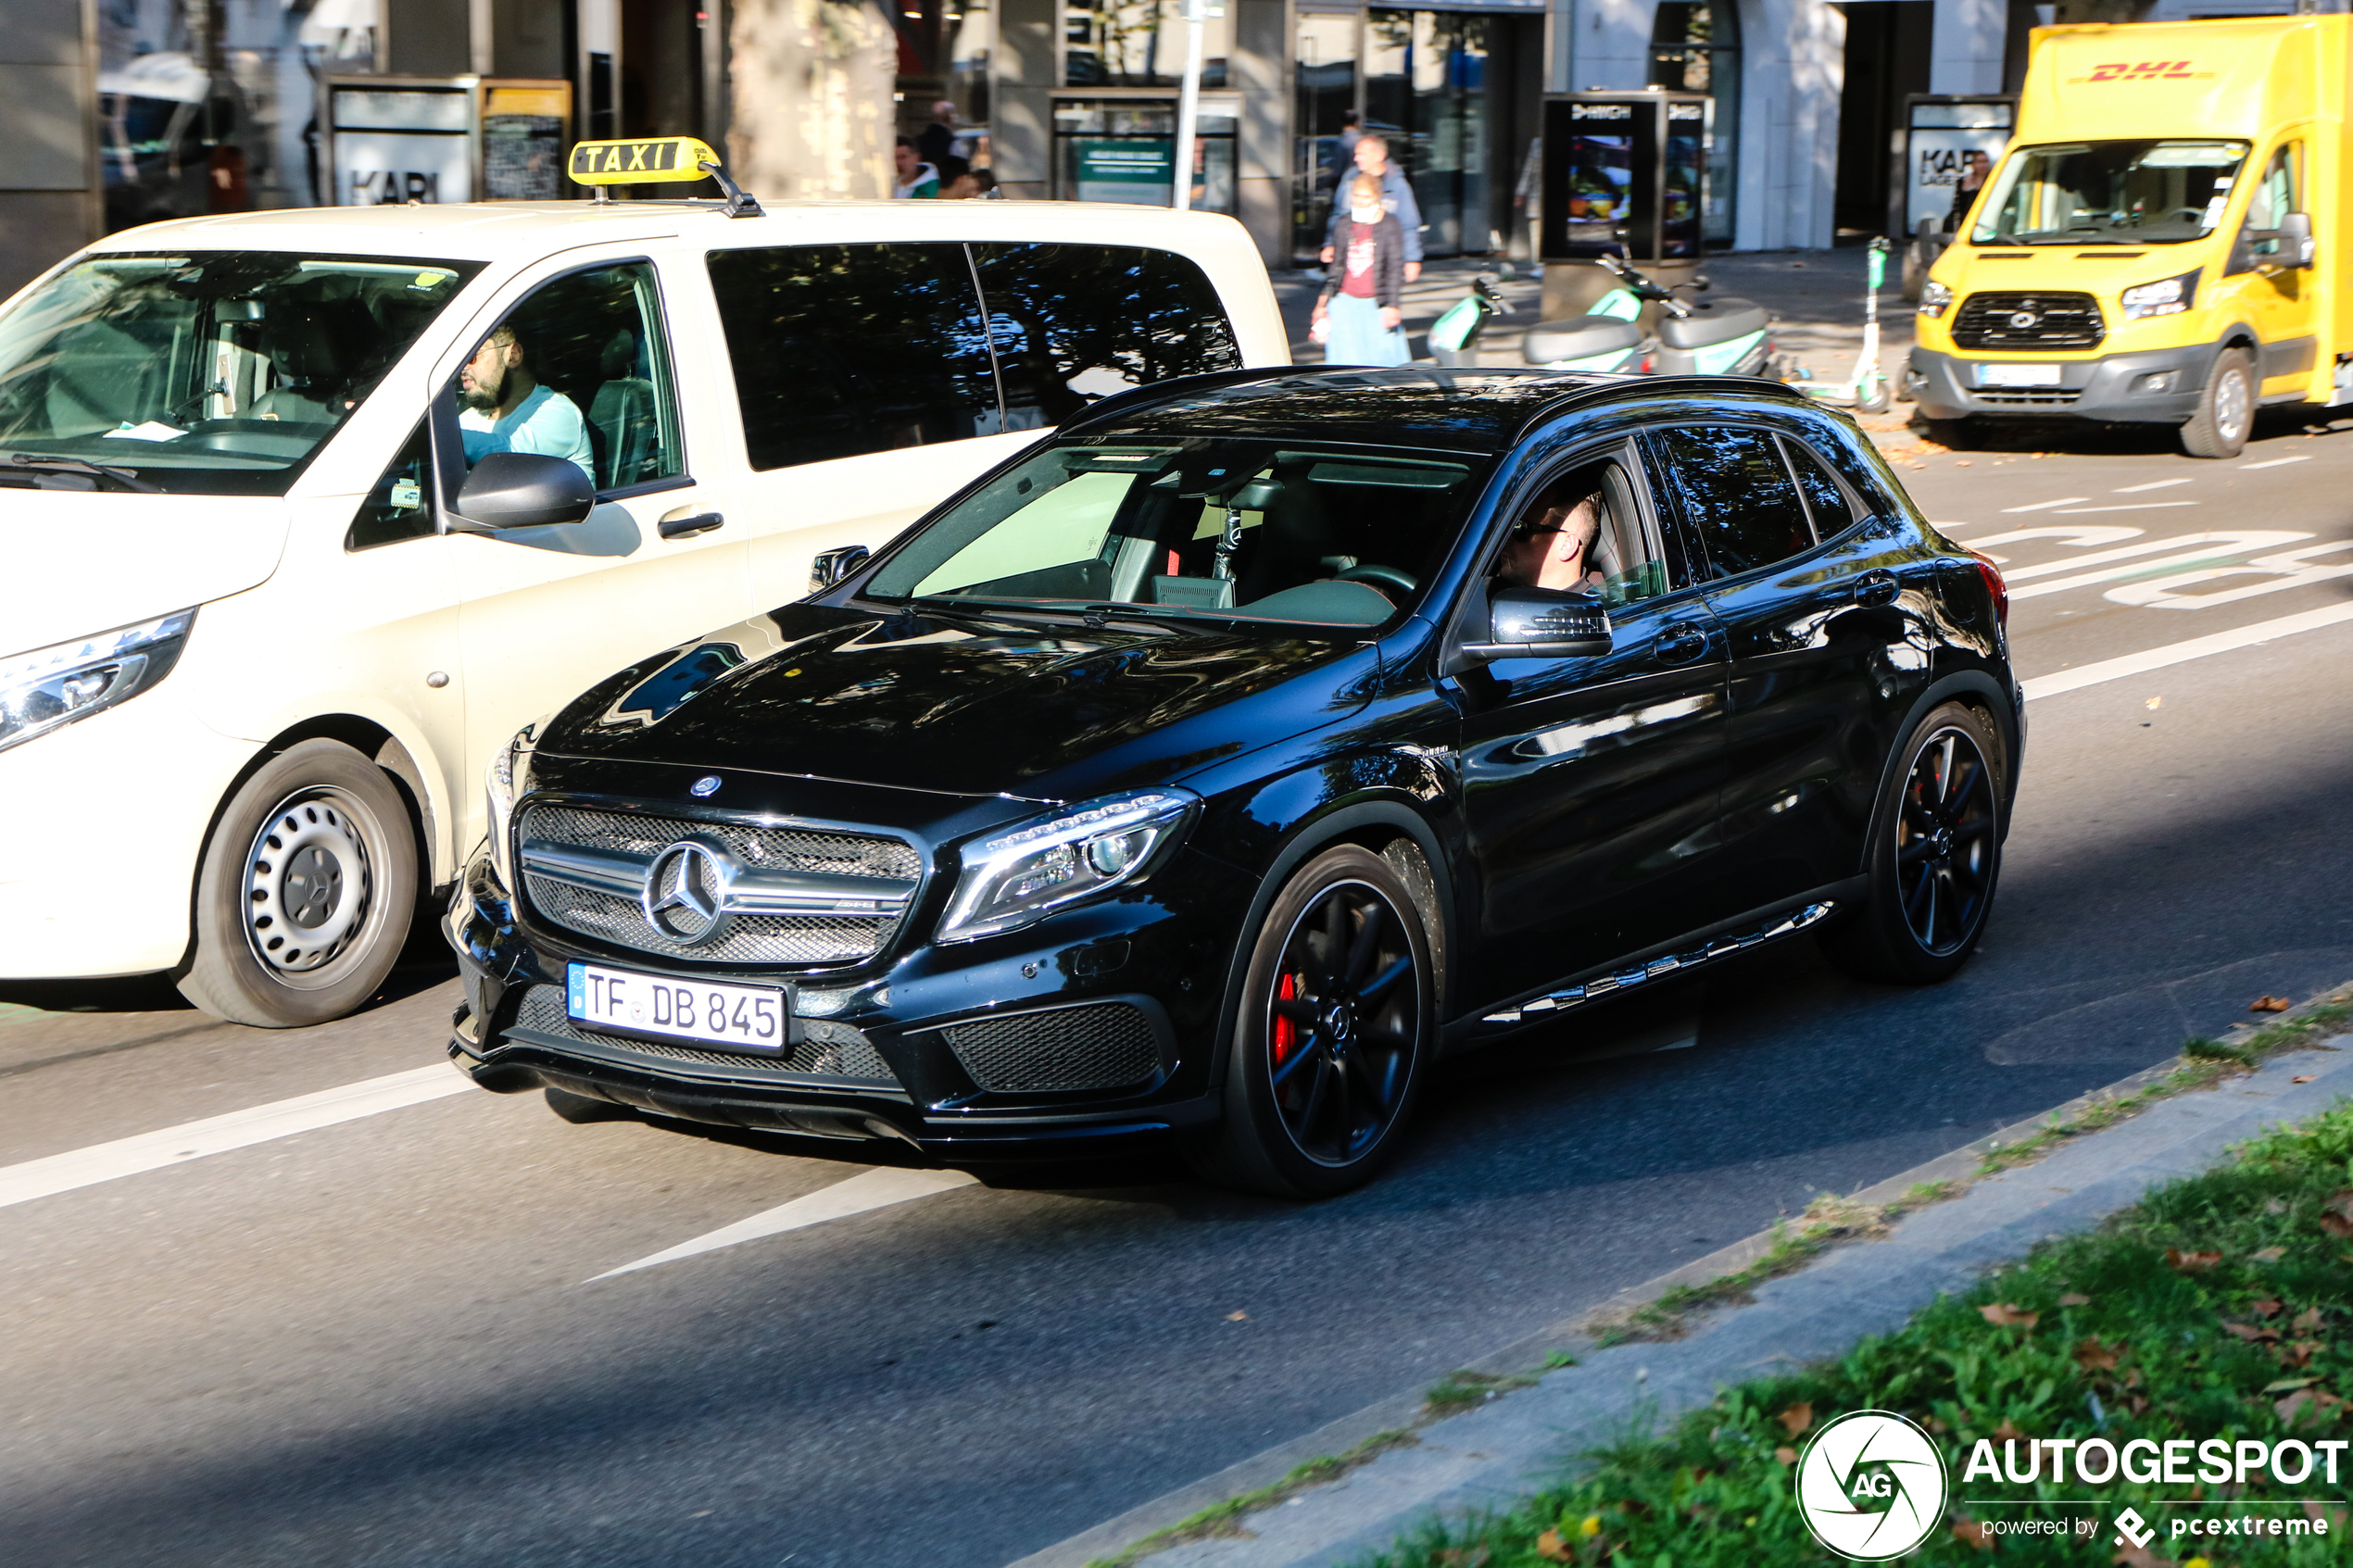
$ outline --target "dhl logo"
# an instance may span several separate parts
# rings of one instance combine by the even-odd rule
[[[2096,65],[2083,81],[2094,82],[2119,81],[2182,80],[2193,78],[2192,62],[2183,61],[2146,61],[2135,63],[2110,63]]]

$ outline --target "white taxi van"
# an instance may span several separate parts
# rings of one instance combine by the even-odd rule
[[[1094,205],[978,201],[759,205],[736,193],[724,202],[610,201],[291,210],[174,220],[120,233],[71,257],[0,307],[0,974],[4,979],[168,973],[206,1011],[257,1026],[311,1024],[352,1011],[382,985],[429,889],[446,885],[484,828],[482,777],[519,727],[631,660],[797,597],[1090,400],[1166,377],[1289,361],[1265,270],[1242,227],[1217,216]],[[716,156],[688,140],[578,151],[582,183],[666,178]]]

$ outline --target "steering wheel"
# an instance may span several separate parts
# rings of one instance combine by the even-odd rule
[[[1338,574],[1337,581],[1364,583],[1391,592],[1391,597],[1413,593],[1418,586],[1416,579],[1396,568],[1379,564],[1364,564],[1346,569]]]

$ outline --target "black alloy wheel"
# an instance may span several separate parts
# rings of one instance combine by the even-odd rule
[[[1998,745],[1981,714],[1963,705],[1948,704],[1933,711],[1916,728],[1904,747],[1891,798],[1882,802],[1868,869],[1869,890],[1861,908],[1823,935],[1824,951],[1843,968],[1862,977],[1919,985],[1945,979],[1966,961],[1982,934],[1994,893],[2000,860],[2004,781],[1997,768]]]
[[[1387,861],[1358,847],[1341,845],[1314,859],[1278,895],[1257,938],[1239,999],[1220,1141],[1195,1160],[1212,1180],[1284,1197],[1334,1196],[1368,1181],[1390,1153],[1416,1096],[1434,1030],[1430,948],[1411,893]]]

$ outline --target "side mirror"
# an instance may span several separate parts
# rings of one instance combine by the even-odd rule
[[[848,546],[822,551],[812,557],[808,589],[812,594],[824,591],[847,578],[863,566],[871,558],[871,550],[865,546]]]
[[[1505,658],[1587,658],[1606,654],[1612,647],[1611,623],[1600,597],[1589,592],[1532,587],[1496,588],[1491,596],[1491,628],[1488,641],[1465,643],[1462,652],[1481,661]]]
[[[567,459],[543,454],[501,452],[485,455],[475,466],[459,490],[455,509],[460,521],[481,532],[579,522],[585,520],[595,506],[595,491],[588,477],[579,466]]]
[[[2309,269],[2315,264],[2316,244],[2309,214],[2292,212],[2283,216],[2276,232],[2281,242],[2280,248],[2286,265],[2300,269]]]

